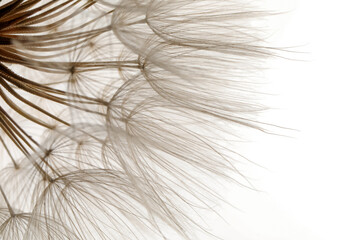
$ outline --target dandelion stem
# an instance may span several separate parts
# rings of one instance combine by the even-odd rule
[[[89,68],[84,71],[93,70],[105,69],[114,68],[124,67],[131,68],[140,68],[139,65],[138,60],[130,60],[128,61],[103,61],[81,62],[40,62],[34,61],[27,63],[30,67],[32,65],[39,69],[44,70],[41,68],[48,69],[54,69],[67,70],[72,68],[70,67],[83,68]]]
[[[15,216],[15,213],[12,208],[2,188],[0,184],[0,190],[5,201],[7,205],[9,212],[12,218],[13,217]]]

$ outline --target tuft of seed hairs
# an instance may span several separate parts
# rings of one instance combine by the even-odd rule
[[[257,82],[264,61],[275,53],[265,44],[262,29],[258,27],[259,20],[268,15],[243,0],[27,0],[12,0],[0,2],[0,239],[61,240],[90,239],[196,239],[196,232],[204,232],[212,237],[201,217],[203,209],[213,210],[212,206],[223,200],[215,186],[223,181],[233,181],[250,188],[251,186],[235,165],[243,157],[230,145],[243,137],[240,129],[254,129],[265,131],[264,126],[254,117],[265,108],[258,103]]]

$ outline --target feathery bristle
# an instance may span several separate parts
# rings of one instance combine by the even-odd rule
[[[232,126],[264,130],[264,126],[255,120],[256,114],[265,108],[257,102],[258,95],[256,79],[264,61],[273,54],[264,43],[262,30],[255,23],[268,14],[257,9],[246,1],[184,0],[68,0],[64,1],[36,0],[12,0],[0,5],[0,159],[0,239],[195,239],[196,230],[208,233],[197,213],[222,200],[215,188],[217,179],[233,181],[248,187],[252,186],[234,165],[241,157],[224,135],[239,139],[242,133],[232,133]],[[233,178],[235,173],[242,178]]]

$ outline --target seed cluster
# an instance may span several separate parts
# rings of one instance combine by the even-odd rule
[[[0,4],[0,239],[173,239],[195,239],[195,231],[206,232],[200,212],[223,199],[216,191],[217,179],[236,181],[243,186],[252,187],[234,165],[241,155],[230,146],[241,136],[232,127],[266,130],[253,117],[264,108],[256,102],[256,78],[262,62],[273,53],[265,47],[255,22],[267,13],[253,10],[246,1],[190,0],[51,0],[13,0]],[[234,179],[232,174],[241,177]]]

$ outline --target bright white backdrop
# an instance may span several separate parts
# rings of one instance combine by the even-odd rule
[[[262,120],[279,125],[296,129],[297,131],[280,132],[291,137],[285,137],[257,134],[252,137],[253,141],[244,147],[244,154],[250,159],[266,168],[265,169],[251,165],[246,165],[246,173],[254,184],[261,192],[238,188],[228,189],[226,198],[241,209],[237,210],[230,206],[223,206],[220,211],[228,223],[214,219],[211,223],[214,233],[227,240],[360,240],[360,235],[360,94],[360,25],[360,7],[358,1],[352,0],[337,1],[315,0],[267,0],[269,9],[289,11],[289,13],[275,18],[269,25],[273,27],[275,33],[272,40],[280,47],[287,47],[291,50],[304,53],[285,54],[297,60],[276,59],[272,61],[266,74],[267,80],[266,91],[275,95],[266,99],[266,104],[275,108],[264,114]]]
[[[289,13],[274,20],[275,38],[277,46],[289,47],[299,53],[286,55],[298,60],[272,60],[267,76],[267,90],[276,95],[266,100],[266,104],[276,108],[264,114],[263,120],[299,130],[286,133],[292,137],[265,136],[259,133],[245,151],[247,157],[267,168],[267,170],[249,166],[248,175],[252,176],[256,186],[263,193],[237,189],[230,192],[227,197],[242,209],[236,212],[230,207],[224,207],[223,213],[230,224],[215,222],[216,229],[225,240],[335,240],[339,239],[354,240],[360,239],[360,148],[359,140],[360,134],[360,26],[360,6],[357,1],[293,0],[269,0],[269,6],[273,9],[289,10]]]

